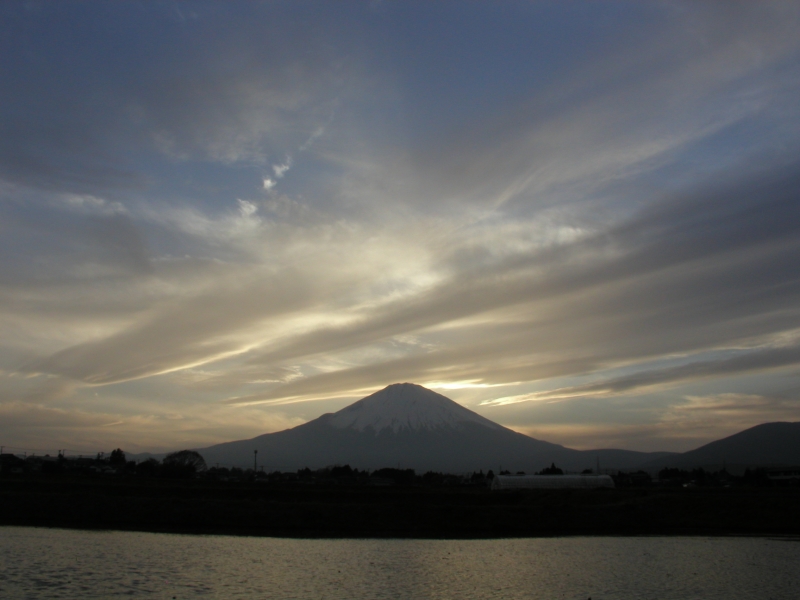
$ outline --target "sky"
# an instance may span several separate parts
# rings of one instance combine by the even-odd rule
[[[165,451],[242,439],[299,425],[398,381],[422,384],[513,430],[569,447],[685,451],[760,423],[800,420],[800,4],[796,2],[206,2],[62,2],[13,1],[0,4],[0,440],[8,452]]]

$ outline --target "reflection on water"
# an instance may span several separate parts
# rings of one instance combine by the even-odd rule
[[[28,528],[0,527],[0,598],[104,598],[113,597],[194,598],[417,598],[652,599],[787,599],[800,597],[800,542],[755,538],[565,538],[456,541],[446,540],[306,540],[113,532],[93,532]]]

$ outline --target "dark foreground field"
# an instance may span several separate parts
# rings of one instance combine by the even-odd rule
[[[19,477],[0,479],[0,525],[14,525],[193,533],[299,537],[487,538],[577,535],[800,535],[800,488],[735,488],[572,490],[492,492],[485,487],[459,488],[408,486],[308,486],[287,484],[241,483],[152,479]]]

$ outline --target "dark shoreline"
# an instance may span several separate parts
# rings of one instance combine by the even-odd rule
[[[606,490],[550,490],[493,492],[484,487],[452,487],[266,484],[260,483],[101,477],[26,477],[0,479],[0,525],[170,533],[309,538],[485,539],[521,537],[586,536],[800,536],[800,488],[637,488]]]

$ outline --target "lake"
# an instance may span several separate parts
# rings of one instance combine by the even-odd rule
[[[480,540],[289,539],[223,536],[202,536],[104,531],[100,532],[20,527],[0,527],[0,597],[5,598],[278,598],[315,599],[388,598],[450,598],[617,599],[794,599],[800,596],[800,539],[673,537],[586,537]]]

